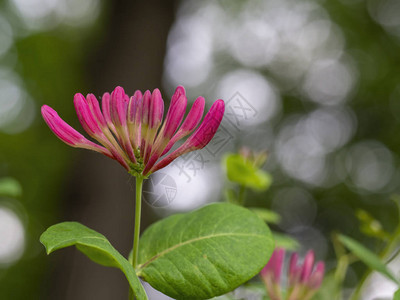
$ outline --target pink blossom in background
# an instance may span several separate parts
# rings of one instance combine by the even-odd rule
[[[272,300],[281,300],[285,299],[290,300],[309,300],[321,286],[323,280],[325,268],[324,262],[320,261],[315,264],[314,263],[315,258],[313,250],[309,250],[306,255],[302,264],[298,263],[299,254],[293,253],[290,258],[287,275],[288,279],[286,288],[283,287],[282,280],[282,274],[284,263],[285,250],[281,248],[277,248],[274,252],[266,266],[261,270],[260,275],[266,287],[268,294]]]

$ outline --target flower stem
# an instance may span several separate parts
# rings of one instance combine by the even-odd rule
[[[390,238],[388,243],[379,256],[380,257],[382,261],[392,254],[392,255],[400,241],[400,224],[399,224]],[[351,300],[356,300],[360,298],[363,287],[368,278],[373,271],[374,270],[368,269],[366,273],[365,273],[357,286],[354,291],[350,299]],[[393,195],[392,199],[396,204],[398,211],[399,216],[400,214],[400,197],[397,195]],[[391,261],[386,261],[385,264],[387,264]]]
[[[140,227],[141,219],[141,211],[142,195],[143,177],[139,175],[140,176],[136,176],[136,184],[135,215],[135,222],[134,233],[133,248],[132,265],[135,270],[137,263],[139,244]]]
[[[244,185],[240,185],[240,187],[238,197],[238,204],[242,206],[244,204],[245,196],[246,186]]]
[[[132,260],[131,262],[134,269],[136,269],[137,263],[139,243],[140,230],[141,216],[142,190],[143,182],[144,178],[140,175],[136,175],[136,183],[135,206],[135,215],[134,236],[133,243],[132,256]],[[129,300],[134,300],[135,298],[132,289],[129,289]]]

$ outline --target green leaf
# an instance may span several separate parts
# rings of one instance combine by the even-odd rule
[[[299,249],[300,245],[298,242],[298,241],[287,235],[282,234],[274,232],[273,233],[273,237],[275,241],[275,245],[276,247],[285,248],[285,249],[294,251]]]
[[[132,266],[109,242],[103,235],[77,222],[63,222],[50,227],[41,235],[40,239],[41,243],[45,246],[47,254],[49,254],[56,250],[70,246],[74,246],[96,263],[106,266],[119,268],[125,275],[137,299],[147,299],[144,289],[135,273],[135,272]]]
[[[280,222],[281,218],[282,217],[278,214],[270,210],[264,208],[260,208],[250,207],[249,209],[252,211],[257,215],[263,220],[268,223],[277,224]]]
[[[264,222],[251,211],[240,206],[227,203],[213,203],[191,213],[174,215],[155,223],[146,230],[141,238],[139,256],[138,275],[148,282],[156,289],[176,299],[208,299],[229,292],[253,277],[265,266],[274,248],[274,244],[270,231]]]
[[[379,257],[364,246],[355,240],[347,236],[343,235],[339,235],[339,240],[355,255],[368,266],[372,269],[379,272],[397,284],[399,284],[399,282],[392,273],[381,260]]]
[[[22,195],[22,188],[18,181],[10,177],[5,177],[0,179],[0,196],[18,197]]]
[[[258,190],[266,190],[271,185],[272,181],[272,177],[266,172],[262,170],[258,169],[250,162],[245,160],[241,155],[237,154],[230,154],[225,157],[226,172],[228,179],[233,182],[237,183],[244,186]]]
[[[400,289],[398,289],[395,293],[393,299],[394,300],[400,300]]]

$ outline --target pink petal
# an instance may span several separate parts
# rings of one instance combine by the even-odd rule
[[[108,93],[104,93],[102,97],[102,110],[104,118],[110,130],[115,134],[117,134],[116,131],[116,130],[111,118],[111,107],[110,109],[111,95]]]
[[[99,141],[111,152],[117,161],[119,161],[125,168],[126,162],[130,160],[125,154],[119,145],[110,131],[108,126],[102,113],[101,112],[98,101],[93,94],[88,94],[86,99],[93,116],[101,128],[104,135]]]
[[[95,117],[99,125],[104,128],[105,126],[106,128],[107,124],[101,111],[99,103],[95,96],[92,94],[88,94],[86,98],[87,101],[89,105],[90,109]]]
[[[224,113],[225,105],[223,100],[217,100],[213,105],[210,110],[205,117],[203,121],[199,127],[188,139],[184,144],[187,144],[189,148],[193,147],[196,149],[201,149],[205,147],[211,140],[214,136],[222,120]]]
[[[177,99],[173,104],[171,104],[169,109],[164,123],[164,127],[162,131],[162,135],[161,139],[165,139],[169,140],[174,134],[178,128],[182,121],[185,113],[187,104],[187,100],[186,96],[183,95]]]
[[[311,250],[309,250],[306,255],[304,260],[302,269],[301,274],[301,278],[300,278],[302,283],[306,283],[309,279],[314,265],[314,252]]]
[[[186,94],[185,90],[183,86],[178,86],[175,91],[171,99],[171,101],[170,106],[176,105],[175,104],[175,102],[182,96],[186,96]]]
[[[115,127],[121,127],[126,126],[127,116],[127,108],[126,95],[123,89],[124,88],[117,86],[111,94],[111,118],[113,122]]]
[[[321,261],[317,263],[314,271],[309,279],[307,286],[312,289],[317,289],[321,286],[323,279],[325,270],[325,266],[324,262],[321,262]]]
[[[152,94],[149,116],[149,128],[153,129],[154,128],[158,128],[161,124],[163,118],[164,108],[164,102],[160,93],[159,89],[155,89]]]
[[[101,129],[98,121],[90,106],[84,97],[80,94],[76,94],[74,98],[74,103],[77,113],[79,119],[83,127],[88,134],[96,139],[108,149],[112,153],[114,158],[118,161],[124,166],[125,166],[127,159],[124,153],[118,144],[116,143],[114,138],[111,133],[106,137],[103,131],[109,130],[105,128]],[[129,148],[127,151],[131,161],[135,162],[134,154],[132,156],[133,150],[129,151]]]
[[[141,118],[141,115],[138,115],[138,111],[140,108],[140,102],[142,98],[142,94],[138,89],[131,98],[130,98],[128,106],[128,121],[131,123],[136,123],[140,122],[140,118],[138,121],[137,118],[137,117]]]
[[[149,128],[147,133],[145,150],[144,159],[146,165],[150,157],[154,144],[156,135],[159,128],[162,122],[164,110],[164,103],[159,90],[155,89],[153,92],[151,102],[149,122]]]
[[[127,113],[129,97],[125,93],[122,87],[117,86],[114,90],[111,95],[111,117],[118,135],[120,144],[122,146],[132,162],[136,164],[136,160],[132,146],[129,136],[129,132],[127,124]]]
[[[97,139],[102,140],[104,139],[104,135],[102,131],[87,102],[85,98],[82,94],[78,93],[74,97],[74,105],[80,122],[85,131],[91,136]]]
[[[42,116],[49,127],[58,138],[70,146],[88,149],[96,151],[106,155],[112,158],[112,155],[107,149],[88,140],[81,134],[74,129],[63,120],[59,116],[56,111],[47,105],[43,105],[41,109]]]
[[[204,112],[205,102],[204,98],[202,97],[198,97],[194,103],[190,111],[178,132],[174,135],[165,148],[162,154],[163,155],[167,153],[173,146],[176,142],[187,135],[191,133],[194,129],[200,122]]]
[[[297,253],[293,253],[291,256],[289,264],[289,285],[293,286],[294,285],[299,281],[301,273],[301,268],[297,265],[298,263],[298,255]]]
[[[148,90],[144,93],[143,97],[142,112],[142,119],[141,136],[140,151],[140,155],[143,159],[146,155],[146,151],[148,151],[148,147],[147,146],[149,138],[150,124],[149,125],[151,110],[151,102],[152,96],[149,90]]]
[[[146,90],[143,96],[142,113],[141,121],[142,123],[142,128],[145,127],[147,128],[149,125],[149,118],[151,99],[151,92],[148,90]],[[143,136],[143,131],[142,134]]]
[[[170,140],[173,135],[176,131],[182,121],[183,117],[185,113],[187,103],[187,99],[185,95],[181,95],[179,98],[170,105],[164,124],[160,131],[154,144],[153,150],[150,158],[146,164],[146,166],[149,170],[155,163],[162,154],[165,147]]]
[[[268,273],[272,273],[273,275],[273,281],[276,283],[280,283],[282,269],[283,267],[284,258],[285,254],[285,250],[282,248],[277,248],[273,253],[269,261],[262,271],[261,272],[262,276]]]
[[[180,156],[186,153],[196,150],[204,148],[211,140],[215,134],[222,120],[225,108],[224,101],[222,100],[217,100],[212,106],[207,114],[204,119],[202,123],[192,135],[177,149],[163,159],[158,163],[150,170],[146,167],[143,174],[151,173],[163,168],[169,164],[175,159]]]
[[[141,134],[141,130],[142,98],[142,94],[140,91],[136,91],[132,97],[130,99],[128,106],[128,122],[129,126],[128,127],[130,140],[134,148],[139,148],[140,146]]]

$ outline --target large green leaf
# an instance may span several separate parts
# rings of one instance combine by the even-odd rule
[[[271,185],[272,181],[272,177],[266,172],[257,168],[250,162],[245,160],[241,155],[237,154],[230,154],[225,157],[226,172],[229,180],[234,182],[245,186],[251,188],[258,190],[265,190]]]
[[[259,217],[249,210],[236,205],[225,203],[211,204],[191,213],[174,215],[158,222],[149,227],[144,233],[140,241],[138,275],[151,284],[156,289],[176,299],[206,299],[229,292],[254,276],[264,267],[273,251],[274,243],[270,231],[267,226]]]
[[[49,254],[56,250],[70,246],[75,246],[82,252],[95,262],[105,266],[115,267],[120,269],[125,275],[128,280],[136,298],[140,300],[147,299],[145,292],[132,266],[109,242],[103,235],[77,222],[65,222],[51,226],[41,235],[40,240],[42,244],[46,247],[47,254]]]
[[[355,255],[368,266],[372,269],[379,272],[399,285],[399,282],[390,270],[386,266],[377,255],[372,252],[364,246],[355,240],[347,236],[343,235],[339,235],[339,240]]]

